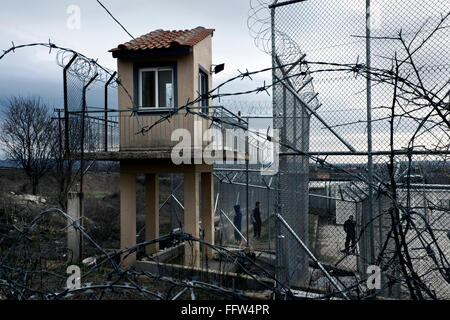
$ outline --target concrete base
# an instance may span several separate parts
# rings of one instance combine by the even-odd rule
[[[184,232],[190,234],[194,237],[199,238],[199,177],[194,166],[191,170],[184,173]],[[185,265],[198,267],[200,264],[200,257],[199,242],[195,241],[185,246],[185,252],[184,259]]]
[[[154,239],[159,237],[159,174],[175,172],[184,174],[184,231],[196,238],[200,238],[199,228],[200,224],[200,174],[201,176],[201,189],[202,195],[201,212],[203,239],[209,243],[214,244],[214,198],[213,169],[212,165],[201,164],[195,165],[175,165],[168,162],[153,160],[146,161],[140,160],[123,160],[120,165],[121,246],[122,250],[136,245],[136,173],[146,173],[146,240]],[[199,242],[195,241],[185,246],[185,265],[194,266],[200,266],[201,255]],[[146,247],[146,253],[150,255],[158,252],[159,244],[153,244]],[[134,265],[136,261],[136,254],[132,253],[124,263],[125,267]],[[203,259],[211,258],[211,251],[210,247],[205,247]]]
[[[121,237],[120,236],[121,249],[124,249],[132,247],[136,245],[136,174],[123,171],[121,166],[120,179],[120,221],[121,227],[120,231]],[[132,253],[124,260],[123,265],[125,267],[129,267],[136,262],[136,253]]]
[[[184,252],[184,244],[180,244],[174,247],[167,248],[156,253],[152,255],[151,256],[151,261],[156,262],[168,263],[168,262],[181,256]],[[149,261],[147,257],[141,260],[144,261]]]
[[[270,287],[273,287],[273,279],[258,278],[259,282],[254,280],[253,278],[247,275],[230,272],[226,272],[226,273],[210,269],[204,269],[197,267],[193,267],[162,263],[147,261],[136,261],[136,269],[140,271],[144,271],[165,276],[173,277],[175,275],[181,276],[185,279],[194,279],[211,283],[215,283],[220,286],[244,290],[264,290],[268,288],[262,284],[263,283]]]
[[[205,241],[211,244],[214,244],[214,189],[213,172],[207,172],[205,173],[201,173],[201,223],[203,232],[202,237]],[[203,246],[203,259],[210,259],[212,256],[212,248],[208,246]]]

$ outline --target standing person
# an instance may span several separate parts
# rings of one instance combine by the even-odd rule
[[[353,215],[350,215],[348,219],[344,222],[344,231],[346,232],[345,249],[341,252],[346,252],[344,253],[349,254],[350,250],[351,249],[354,253],[355,249],[356,224],[353,220]],[[350,243],[351,241],[351,247],[349,247]]]
[[[234,205],[235,215],[233,219],[233,223],[236,228],[234,231],[234,235],[236,243],[236,244],[240,245],[241,241],[241,235],[240,235],[242,218],[242,213],[240,209],[240,205],[238,204]],[[239,231],[238,233],[237,229],[236,231],[237,228]]]
[[[261,227],[262,221],[261,223],[260,208],[260,203],[259,201],[255,203],[255,207],[253,210],[253,214],[252,218],[254,227],[254,238],[255,238],[259,239],[261,234]]]

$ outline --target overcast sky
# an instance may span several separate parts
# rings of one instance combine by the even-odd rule
[[[213,77],[215,85],[237,74],[237,69],[257,70],[271,65],[270,57],[256,47],[247,27],[250,0],[101,0],[135,38],[156,29],[188,29],[200,26],[216,29],[213,39],[213,64],[226,63],[225,71]],[[45,42],[49,39],[57,45],[74,49],[91,58],[98,58],[98,63],[116,70],[116,62],[108,50],[131,39],[113,20],[95,0],[46,0],[40,1],[18,0],[13,1],[3,1],[0,13],[0,50],[9,48],[12,40],[16,45],[33,42]],[[365,39],[354,36],[365,34],[365,0],[316,0],[304,2],[277,10],[277,30],[293,38],[310,61],[356,62],[363,61],[365,54]],[[55,53],[49,55],[46,48],[27,48],[8,55],[0,61],[0,100],[12,95],[40,95],[53,107],[62,107],[62,69],[56,64]],[[374,35],[396,35],[400,29],[410,37],[427,21],[423,36],[450,8],[449,0],[409,0],[380,0],[372,2],[372,31]],[[329,124],[336,125],[364,120],[366,104],[365,83],[364,78],[357,81],[323,73],[314,77],[315,88],[323,105],[319,111]],[[421,65],[448,65],[450,45],[447,28],[438,35],[440,40],[422,48],[416,55]],[[372,42],[372,65],[385,64],[398,48],[381,40]],[[314,124],[314,118],[311,127],[311,149],[324,147],[324,140],[328,143],[327,148],[342,148],[342,144],[330,139],[323,126]],[[336,130],[356,145],[364,141],[365,123],[358,126],[340,126]],[[251,84],[237,80],[232,87],[226,88],[225,92],[241,91],[262,86],[264,80],[271,82],[270,73],[255,77]],[[372,104],[375,108],[391,101],[391,91],[377,88],[372,94]],[[74,6],[80,10],[80,28],[68,28],[73,12],[67,11]],[[241,96],[235,99],[270,101],[270,97],[262,93],[257,95]],[[387,121],[374,124],[374,134],[386,130]],[[433,82],[443,77],[434,71],[427,74]],[[383,118],[383,113],[377,112],[372,119]],[[403,126],[409,130],[414,130],[414,126]]]
[[[194,28],[198,26],[216,29],[213,39],[213,63],[226,63],[226,70],[214,78],[216,84],[236,74],[236,70],[244,68],[257,69],[270,65],[270,57],[256,48],[247,28],[247,20],[249,8],[248,0],[119,0],[103,0],[102,2],[129,31],[135,37],[160,28],[166,30]],[[116,62],[108,51],[119,44],[130,40],[129,36],[121,29],[95,0],[72,0],[44,1],[20,0],[3,2],[0,14],[0,50],[10,48],[12,40],[16,45],[34,42],[47,42],[49,38],[57,45],[74,49],[90,57],[98,59],[99,63],[112,69],[116,69]],[[56,106],[62,103],[62,70],[56,63],[55,54],[49,55],[46,48],[26,48],[9,55],[0,61],[0,99],[16,94],[29,95],[42,95],[47,102]],[[80,28],[68,28],[74,13],[72,5],[80,9]]]

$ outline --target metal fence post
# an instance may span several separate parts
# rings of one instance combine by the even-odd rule
[[[80,166],[80,179],[79,196],[80,218],[80,225],[83,226],[84,210],[84,204],[83,206],[84,200],[83,187],[84,165],[84,148],[85,140],[84,142],[85,136],[85,125],[87,108],[86,99],[86,93],[87,89],[92,82],[98,77],[98,73],[96,73],[83,88],[82,97],[83,101],[82,112],[81,135],[81,143]],[[80,238],[80,254],[79,256],[82,260],[83,246],[83,242]]]
[[[271,239],[271,235],[270,212],[270,186],[268,186],[267,191],[267,196],[266,194],[267,200],[267,209],[266,207],[267,212],[267,216],[268,232],[268,241],[269,251],[271,248],[271,243],[270,245]]]
[[[65,151],[68,156],[70,154],[69,135],[69,111],[68,102],[67,81],[67,73],[70,67],[78,56],[78,55],[79,54],[75,53],[67,65],[64,67],[63,72],[63,85],[64,105],[65,127]]]
[[[369,70],[367,73],[367,86],[366,91],[367,97],[367,135],[368,157],[368,204],[368,212],[370,236],[370,261],[373,265],[375,261],[375,254],[374,235],[375,237],[373,218],[374,214],[373,213],[373,167],[372,144],[372,127],[371,84],[371,76]],[[371,25],[370,8],[371,0],[366,0],[366,64],[368,69],[372,68],[371,67]]]
[[[104,105],[105,110],[104,117],[105,117],[104,130],[104,151],[107,152],[108,150],[108,87],[114,78],[116,76],[117,72],[114,72],[110,78],[108,80],[105,85],[105,98],[104,96],[105,106]]]
[[[246,228],[247,242],[247,246],[251,245],[250,244],[249,235],[249,209],[250,211],[249,202],[249,156],[250,158],[249,149],[249,143],[248,130],[245,134],[245,154],[246,160],[245,158],[246,172]],[[247,124],[249,119],[247,117]]]

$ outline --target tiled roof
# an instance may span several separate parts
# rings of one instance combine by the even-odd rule
[[[180,45],[187,46],[193,46],[210,35],[212,35],[215,29],[207,29],[200,26],[191,30],[179,30],[167,31],[160,29],[156,30],[123,44],[121,44],[116,48],[109,50],[112,52],[122,50],[145,50],[169,48]]]

